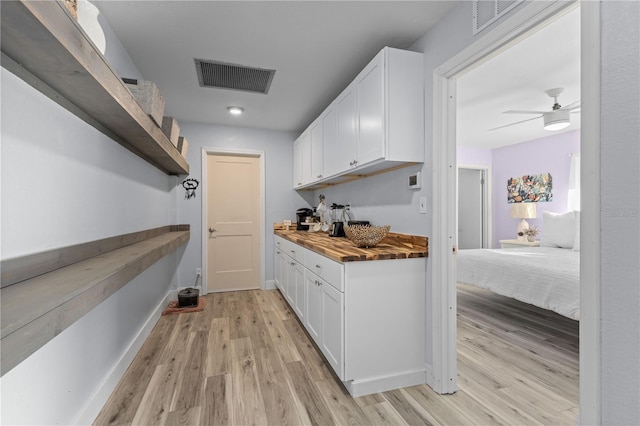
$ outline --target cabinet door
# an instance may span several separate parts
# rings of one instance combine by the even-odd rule
[[[294,163],[294,188],[296,188],[311,182],[311,140],[309,132],[306,132],[298,138],[294,143],[293,151]]]
[[[295,306],[296,295],[295,276],[295,267],[297,263],[291,258],[285,255],[286,268],[286,272],[284,282],[285,292],[285,296],[287,300],[292,308]]]
[[[307,270],[305,274],[306,306],[306,314],[305,327],[310,335],[319,347],[321,346],[321,334],[322,312],[322,292],[321,281],[319,277]]]
[[[339,154],[338,158],[340,171],[345,171],[356,166],[357,123],[357,118],[355,86],[352,84],[341,94],[336,103],[337,115],[337,141],[339,149]]]
[[[332,176],[341,171],[340,168],[337,127],[337,114],[335,106],[331,105],[326,111],[322,118],[323,146],[323,173],[324,177]]]
[[[303,184],[302,173],[302,167],[303,163],[302,156],[302,139],[301,137],[295,141],[293,147],[293,187],[296,188]]]
[[[295,288],[295,296],[293,296],[294,302],[293,307],[300,321],[304,324],[305,319],[306,315],[305,296],[305,284],[304,269],[302,265],[297,262],[293,262],[295,263],[292,268],[292,275],[293,277],[291,285]]]
[[[324,163],[323,159],[324,155],[323,150],[323,132],[322,119],[319,119],[311,125],[310,134],[310,147],[311,165],[310,178],[311,182],[319,180],[323,178],[324,168]]]
[[[274,275],[276,287],[284,294],[284,286],[283,288],[284,280],[284,276],[286,272],[286,265],[284,259],[284,255],[279,247],[275,246],[274,249]]]
[[[358,166],[383,158],[385,154],[384,109],[384,56],[381,52],[357,77],[357,100],[359,131],[356,150]]]
[[[322,311],[321,334],[321,349],[323,353],[339,378],[344,379],[344,294],[340,292],[326,282],[322,282]]]

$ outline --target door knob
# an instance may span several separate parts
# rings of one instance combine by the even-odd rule
[[[211,227],[209,228],[209,232],[210,232],[212,233],[217,231],[215,228]]]

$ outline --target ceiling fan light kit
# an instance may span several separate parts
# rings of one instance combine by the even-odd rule
[[[570,111],[565,109],[559,109],[554,111],[543,113],[544,129],[548,131],[557,131],[565,128],[570,125]]]
[[[548,131],[558,131],[570,126],[570,114],[573,112],[579,112],[580,105],[580,101],[578,100],[564,107],[561,106],[558,102],[559,95],[563,92],[564,88],[553,88],[555,89],[550,89],[545,92],[548,96],[554,98],[554,102],[550,111],[511,110],[503,112],[509,114],[541,114],[536,117],[497,127],[489,130],[496,130],[522,123],[538,119],[542,117],[544,124],[544,129]]]

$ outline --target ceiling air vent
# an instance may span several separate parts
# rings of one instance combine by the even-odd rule
[[[473,34],[475,35],[499,19],[503,15],[522,2],[522,0],[473,0]]]
[[[273,70],[257,68],[240,65],[200,59],[195,59],[196,69],[200,87],[206,87],[246,91],[267,94],[269,90],[275,71]]]

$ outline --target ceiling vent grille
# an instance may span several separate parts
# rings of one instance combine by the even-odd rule
[[[473,0],[473,34],[475,35],[499,19],[503,15],[522,2],[522,0]]]
[[[267,94],[274,76],[275,70],[257,68],[208,60],[199,59],[195,59],[196,69],[200,87],[207,87],[244,91]]]

